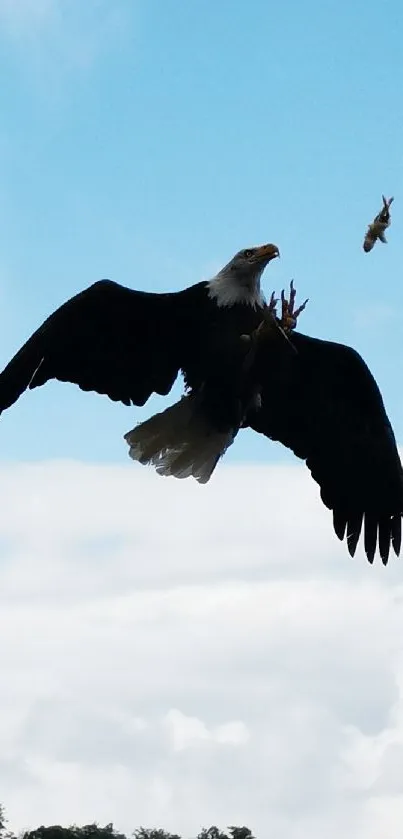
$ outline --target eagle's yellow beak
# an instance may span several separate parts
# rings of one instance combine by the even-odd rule
[[[254,259],[257,261],[264,261],[268,263],[271,260],[280,256],[280,252],[278,247],[273,244],[266,244],[259,247],[255,249]]]

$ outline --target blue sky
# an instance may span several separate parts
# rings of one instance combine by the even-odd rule
[[[212,273],[241,247],[270,240],[278,243],[283,257],[264,274],[264,289],[279,291],[293,276],[300,298],[311,298],[299,327],[307,333],[352,344],[361,352],[377,378],[399,441],[403,439],[402,355],[401,202],[403,179],[403,11],[396,0],[386,3],[287,2],[273,5],[262,0],[190,0],[92,0],[64,3],[53,0],[0,0],[0,152],[1,156],[0,251],[2,326],[0,338],[0,363],[2,367],[44,318],[69,296],[102,277],[150,290],[182,288]],[[155,397],[143,410],[131,410],[64,384],[54,383],[25,396],[1,418],[1,460],[63,457],[126,463],[127,451],[122,434],[165,402]],[[367,224],[378,210],[382,193],[396,195],[388,245],[365,255],[360,247]],[[288,459],[286,451],[248,433],[241,436],[227,459]]]

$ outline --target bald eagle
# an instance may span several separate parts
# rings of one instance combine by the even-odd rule
[[[178,292],[158,294],[133,290],[108,280],[98,281],[63,304],[38,328],[0,374],[0,413],[11,406],[27,388],[39,387],[51,379],[75,383],[84,391],[94,391],[127,405],[143,406],[152,393],[167,395],[181,370],[185,383],[185,393],[179,401],[125,434],[132,459],[154,466],[159,474],[181,478],[192,476],[202,483],[208,482],[218,462],[242,428],[250,428],[286,446],[305,462],[319,487],[323,504],[333,512],[333,527],[340,540],[346,539],[349,552],[353,557],[363,529],[365,554],[372,564],[377,548],[386,566],[391,548],[400,555],[403,506],[403,472],[394,436],[378,387],[363,359],[350,347],[309,337],[295,330],[297,318],[304,306],[294,311],[295,292],[292,287],[289,301],[282,295],[282,316],[277,317],[274,295],[267,305],[259,285],[266,265],[280,254],[273,244],[241,250],[212,278]]]

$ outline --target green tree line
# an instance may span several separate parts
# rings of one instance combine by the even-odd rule
[[[17,837],[8,828],[4,808],[0,804],[0,839],[184,839],[185,837],[160,829],[140,827],[133,831],[129,837],[115,830],[112,823],[106,825],[102,827],[95,823],[82,826],[72,825],[65,827],[58,825],[46,826],[42,825],[33,830],[22,832]],[[194,837],[190,837],[186,839],[256,839],[251,830],[244,826],[229,826],[226,832],[222,831],[215,825],[208,828],[204,828]]]

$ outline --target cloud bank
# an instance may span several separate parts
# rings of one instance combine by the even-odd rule
[[[400,560],[370,568],[360,550],[353,562],[332,532],[330,514],[320,504],[317,488],[303,467],[222,466],[208,487],[161,478],[133,464],[121,467],[54,462],[0,468],[0,790],[14,830],[52,823],[111,822],[128,833],[140,824],[165,827],[193,837],[203,824],[248,824],[260,839],[272,835],[279,839],[340,839],[384,839],[403,818],[403,668],[401,636],[403,601]]]

